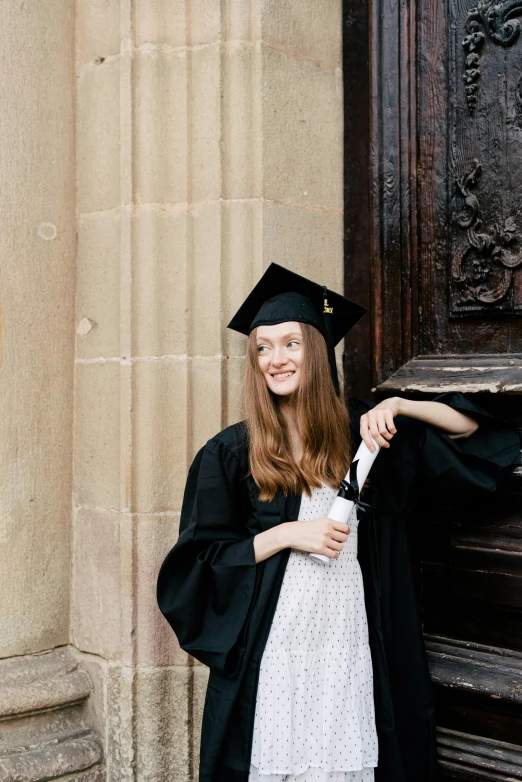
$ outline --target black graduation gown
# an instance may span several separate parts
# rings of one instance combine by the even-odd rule
[[[248,782],[248,778],[260,662],[272,622],[289,554],[289,548],[256,565],[253,544],[255,534],[298,516],[301,497],[279,495],[271,502],[260,502],[256,486],[248,474],[248,446],[245,426],[241,422],[221,431],[198,452],[189,471],[182,509],[179,538],[160,569],[157,592],[159,607],[176,634],[181,648],[210,668],[201,733],[200,782]],[[397,432],[389,449],[382,449],[371,471],[369,492],[364,495],[373,507],[359,524],[359,559],[363,575],[374,676],[374,692],[379,748],[378,782],[433,782],[436,778],[435,722],[432,695],[409,551],[408,526],[422,522],[422,502],[451,508],[495,491],[510,468],[520,462],[520,444],[516,430],[489,415],[459,393],[446,393],[434,398],[477,419],[479,427],[472,436],[454,440],[437,428],[403,416],[396,417]],[[360,441],[359,419],[374,403],[352,398],[349,405],[355,446]]]

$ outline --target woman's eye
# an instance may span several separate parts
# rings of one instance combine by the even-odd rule
[[[286,348],[287,347],[294,345],[299,345],[299,342],[295,340],[291,340],[286,344]],[[257,347],[258,354],[266,349],[268,349],[267,346],[261,345]]]

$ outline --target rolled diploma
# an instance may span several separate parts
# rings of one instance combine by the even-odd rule
[[[380,446],[371,438],[375,446],[375,451],[371,452],[365,442],[362,441],[354,457],[354,461],[358,460],[357,469],[357,482],[361,491],[372,466],[380,450]],[[327,518],[337,521],[347,523],[355,503],[337,495],[328,514]],[[309,556],[317,562],[328,563],[335,561],[325,555],[310,553]],[[350,470],[345,480],[350,482]]]

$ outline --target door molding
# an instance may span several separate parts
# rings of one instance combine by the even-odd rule
[[[378,391],[386,395],[401,393],[438,393],[448,391],[459,391],[465,393],[522,394],[522,354],[511,354],[491,355],[469,354],[465,355],[434,356],[430,355],[417,357],[407,362],[377,387]]]

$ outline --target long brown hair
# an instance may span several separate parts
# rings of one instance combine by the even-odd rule
[[[330,370],[325,339],[315,327],[302,323],[304,359],[301,369],[301,381],[296,392],[296,411],[298,427],[303,440],[303,454],[300,464],[296,463],[292,455],[286,423],[278,404],[278,397],[270,391],[259,367],[255,328],[249,335],[247,346],[245,381],[245,402],[249,439],[250,472],[259,490],[261,501],[272,501],[280,488],[286,494],[310,493],[309,486],[320,487],[321,482],[336,488],[345,476],[351,463],[351,448],[349,416],[343,396],[336,395]]]

